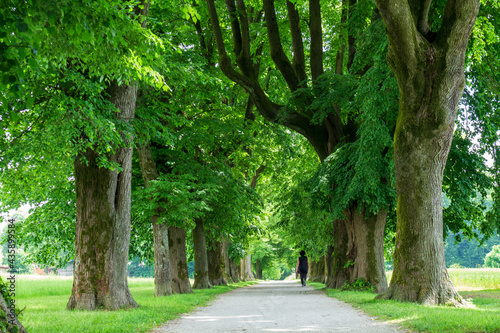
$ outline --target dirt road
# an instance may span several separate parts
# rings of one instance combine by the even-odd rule
[[[326,296],[324,292],[315,290],[310,286],[303,287],[295,281],[274,281],[270,282],[263,282],[249,287],[237,289],[219,296],[211,305],[197,310],[179,319],[170,322],[154,331],[155,333],[174,332],[190,333],[229,332],[348,332],[371,333],[405,332],[397,327],[373,319],[347,304]]]

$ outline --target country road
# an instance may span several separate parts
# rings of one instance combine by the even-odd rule
[[[207,307],[200,308],[153,331],[154,333],[177,332],[187,333],[232,332],[348,332],[371,333],[406,332],[394,326],[371,318],[347,304],[326,296],[323,291],[315,290],[309,286],[303,287],[295,281],[270,281],[257,284],[249,287],[237,289],[221,295]]]

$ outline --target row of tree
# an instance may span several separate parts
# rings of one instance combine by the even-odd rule
[[[20,229],[20,241],[38,263],[75,261],[74,285],[68,308],[92,309],[137,306],[126,285],[128,255],[154,261],[156,296],[191,290],[187,274],[186,244],[193,244],[196,288],[223,283],[225,277],[249,277],[249,236],[263,232],[259,216],[275,230],[266,236],[286,239],[286,243],[303,247],[317,260],[312,271],[334,289],[362,278],[386,298],[432,304],[464,304],[446,273],[442,231],[452,230],[473,238],[477,229],[487,238],[498,230],[497,156],[498,44],[498,1],[485,2],[479,11],[479,0],[398,0],[288,1],[215,0],[185,2],[131,1],[56,2],[10,0],[1,13],[0,36],[1,87],[0,160],[3,211],[31,203],[35,210]],[[384,270],[384,256],[394,256],[394,271],[389,289]],[[257,260],[263,259],[264,246],[254,246]],[[489,153],[495,162],[489,168],[483,154]],[[485,201],[491,197],[493,205],[485,214]],[[443,190],[450,202],[443,211]]]

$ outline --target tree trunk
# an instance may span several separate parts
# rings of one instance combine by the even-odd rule
[[[3,294],[0,290],[0,326],[5,327],[6,330],[1,332],[10,333],[27,333],[26,329],[22,325],[17,318],[17,314],[15,313],[16,307],[13,299],[8,305],[4,298]],[[0,285],[4,286],[2,285],[6,282],[4,282],[0,276]]]
[[[118,148],[115,154],[110,156],[109,160],[117,163],[124,169],[120,173],[98,166],[98,154],[91,149],[79,154],[74,162],[77,212],[76,216],[75,265],[73,286],[67,309],[78,309],[93,310],[99,308],[114,310],[121,308],[139,306],[134,300],[129,290],[127,280],[127,270],[131,225],[130,213],[131,205],[131,195],[132,135],[128,133],[121,133],[127,146]],[[112,83],[108,89],[111,101],[120,111],[119,117],[127,121],[134,118],[137,86],[118,86]]]
[[[385,228],[387,217],[386,211],[380,211],[377,215],[373,215],[367,218],[365,214],[354,209],[349,216],[348,221],[352,221],[352,241],[355,248],[356,254],[350,282],[354,282],[359,279],[362,279],[374,287],[377,293],[381,293],[387,290],[387,280],[385,272],[384,257],[383,249]]]
[[[211,245],[207,251],[208,265],[208,277],[211,285],[215,286],[222,285],[228,285],[227,281],[224,278],[223,258],[221,254],[221,242],[216,240],[212,240]]]
[[[205,235],[204,227],[202,218],[196,218],[195,221],[196,225],[193,231],[194,252],[195,264],[195,275],[193,289],[206,289],[211,287],[208,277],[208,266],[207,251]]]
[[[177,294],[180,293],[192,293],[193,291],[190,284],[187,265],[186,248],[186,232],[184,228],[173,226],[168,227],[168,239],[170,263],[170,267],[172,288],[172,292]]]
[[[263,277],[262,270],[260,264],[260,260],[258,259],[256,259],[255,268],[255,277],[258,279],[262,279]]]
[[[464,73],[464,63],[466,47],[479,9],[479,0],[448,0],[442,15],[442,26],[438,32],[431,34],[428,23],[430,0],[419,5],[390,1],[374,0],[385,22],[389,43],[388,62],[397,78],[400,92],[399,113],[395,132],[394,147],[397,200],[397,230],[393,273],[390,288],[380,298],[422,303],[427,305],[446,304],[459,306],[466,304],[455,289],[447,273],[444,256],[442,208],[442,184],[443,174],[452,139],[459,99],[462,95],[465,82]]]
[[[317,262],[317,274],[315,282],[316,281],[321,283],[325,283],[326,281],[326,260],[325,256],[322,256]]]
[[[231,260],[229,256],[228,250],[230,246],[230,242],[225,239],[225,237],[222,238],[221,249],[221,253],[223,258],[224,276],[224,277],[228,283],[233,283],[238,282],[233,279],[233,277],[231,271]]]
[[[154,272],[155,296],[164,296],[172,294],[172,289],[170,271],[170,264],[168,238],[168,226],[166,222],[159,224],[158,221],[160,211],[158,210],[156,215],[152,216],[154,248]],[[149,182],[158,178],[158,174],[155,162],[152,155],[150,146],[144,146],[137,149],[141,171],[146,186],[147,188]]]
[[[326,265],[325,269],[326,271],[325,284],[327,288],[332,288],[328,286],[330,282],[334,277],[333,271],[334,255],[333,257],[334,246],[332,245],[328,245],[327,250],[327,252],[325,258],[325,265]]]
[[[252,269],[251,254],[249,254],[244,258],[245,272],[246,275],[245,280],[247,281],[256,279],[255,278]]]
[[[330,265],[332,266],[332,270],[328,272],[328,276],[326,286],[328,288],[339,289],[344,285],[346,281],[349,281],[351,275],[348,262],[354,262],[354,258],[352,256],[352,251],[348,254],[348,246],[349,240],[345,220],[337,220],[333,222],[333,253],[332,257],[333,261]]]
[[[235,283],[239,282],[240,278],[238,277],[240,276],[239,273],[238,265],[236,263],[233,259],[229,258],[230,266],[230,275],[232,279],[233,283]]]

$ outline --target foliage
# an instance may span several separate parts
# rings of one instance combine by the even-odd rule
[[[497,245],[493,246],[491,251],[487,254],[484,260],[485,266],[485,267],[496,268],[500,268],[500,245]]]
[[[128,276],[133,277],[154,277],[154,267],[148,265],[143,261],[139,258],[135,257],[128,263]]]
[[[342,108],[344,122],[348,118],[354,119],[358,125],[356,140],[338,147],[336,151],[326,159],[313,178],[312,190],[315,203],[320,206],[331,211],[335,218],[342,218],[344,209],[356,202],[359,209],[364,206],[368,212],[375,213],[383,209],[387,210],[395,206],[394,171],[392,152],[392,136],[397,114],[398,92],[396,82],[387,65],[385,59],[387,52],[387,42],[383,33],[383,26],[380,21],[376,21],[366,30],[358,42],[360,51],[356,55],[351,73],[356,73],[368,65],[367,59],[375,61],[361,77],[350,73],[343,82],[351,82],[350,94],[343,90],[343,85],[332,84],[328,91],[327,96],[338,94],[344,96]]]
[[[373,287],[369,281],[365,281],[365,279],[363,278],[359,278],[352,282],[346,281],[342,287],[341,286],[340,290],[345,291],[368,291],[374,293],[375,291],[374,287]]]
[[[464,267],[472,268],[483,267],[485,257],[491,250],[494,245],[500,244],[500,238],[496,235],[481,243],[475,239],[467,239],[463,234],[463,230],[456,234],[449,233],[445,240],[445,258],[448,268],[455,264],[458,264]],[[456,240],[457,238],[462,240],[459,242]]]
[[[269,231],[266,238],[263,234],[258,240],[251,241],[249,250],[251,254],[252,263],[255,265],[258,260],[259,266],[262,271],[262,279],[267,280],[282,280],[291,275],[295,268],[296,258],[292,249],[272,231]]]

